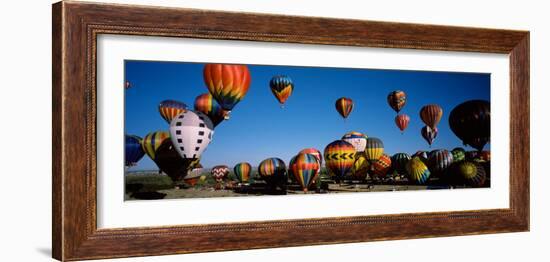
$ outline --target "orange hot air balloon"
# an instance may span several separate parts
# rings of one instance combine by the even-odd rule
[[[216,64],[208,64],[204,66],[203,75],[205,83],[210,93],[222,108],[230,113],[234,106],[242,100],[248,91],[251,80],[249,69],[246,65]]]
[[[431,128],[434,129],[436,128],[441,119],[443,112],[442,108],[438,105],[434,104],[430,104],[425,106],[421,108],[420,115],[421,118],[424,123]]]
[[[342,97],[338,99],[337,98],[335,105],[336,109],[341,116],[345,119],[349,116],[353,109],[354,103],[353,105],[353,101],[350,98]]]
[[[400,114],[395,117],[395,122],[397,126],[401,131],[402,134],[407,127],[410,121],[410,117],[408,115],[404,114]]]

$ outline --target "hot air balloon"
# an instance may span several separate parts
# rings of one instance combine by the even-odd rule
[[[479,155],[479,157],[481,161],[490,162],[491,158],[491,152],[489,151],[482,151]]]
[[[165,139],[157,149],[155,153],[155,157],[154,161],[161,171],[168,175],[174,182],[178,182],[187,176],[187,172],[194,166],[199,163],[200,159],[183,159],[176,150],[172,143],[169,139]]]
[[[162,118],[168,123],[170,123],[173,118],[177,115],[187,110],[187,105],[181,102],[173,100],[163,100],[165,101],[161,101],[158,108]]]
[[[420,116],[422,120],[426,125],[427,126],[433,129],[437,129],[436,128],[441,119],[443,112],[442,108],[438,105],[434,104],[430,104],[430,105],[423,106],[420,111]]]
[[[258,172],[263,180],[264,179],[269,185],[274,186],[280,183],[286,182],[287,177],[286,174],[286,166],[283,160],[276,158],[270,158],[263,160],[260,164],[258,168]]]
[[[324,156],[326,168],[330,170],[334,174],[338,180],[344,177],[351,169],[355,161],[354,154],[355,156],[355,148],[349,143],[345,141],[341,140],[337,140],[332,142],[326,146],[324,152]]]
[[[219,124],[225,119],[227,112],[220,107],[216,101],[215,101],[210,93],[205,93],[197,96],[194,103],[194,107],[195,111],[203,113],[209,117],[215,128]]]
[[[252,168],[250,164],[246,162],[242,162],[235,165],[234,169],[234,173],[237,179],[240,183],[248,183],[250,176],[251,170]]]
[[[370,169],[370,164],[366,157],[364,152],[360,152],[355,154],[355,159],[351,172],[354,177],[358,179],[365,179],[367,178],[367,174]]]
[[[379,139],[374,137],[368,137],[367,140],[366,146],[365,153],[366,156],[368,161],[372,164],[376,161],[383,155],[384,151],[384,146],[383,142]],[[372,165],[371,168],[372,170]]]
[[[204,114],[200,112],[195,112],[188,110],[176,116],[172,121],[170,125],[170,137],[176,149],[182,158],[199,158],[204,150],[208,147],[214,133],[212,121]]]
[[[411,181],[417,184],[423,184],[427,182],[430,176],[430,172],[429,170],[422,160],[418,157],[413,157],[408,163],[406,167],[407,171],[408,177]]]
[[[421,161],[423,161],[426,165],[428,162],[428,152],[426,151],[420,150],[416,152],[414,152],[416,153],[411,156],[414,157],[419,157]]]
[[[239,103],[244,97],[248,91],[250,85],[251,79],[247,65],[216,64],[208,64],[204,66],[203,74],[205,83],[210,93],[222,108],[227,111],[226,118],[229,118],[229,113],[237,103]]]
[[[453,156],[453,162],[457,162],[464,161],[465,159],[465,155],[466,151],[463,148],[457,147],[458,148],[454,148],[451,152]]]
[[[474,162],[468,161],[464,161],[457,164],[455,168],[458,175],[469,185],[475,187],[479,187],[484,186],[486,178],[486,174],[484,168],[479,164]]]
[[[365,151],[366,146],[367,136],[359,132],[352,131],[345,134],[342,138],[342,140],[347,142],[353,145],[356,151],[357,152],[361,152]]]
[[[411,157],[406,153],[397,153],[392,156],[392,167],[397,173],[401,175],[406,174],[406,166],[409,161],[410,161]]]
[[[398,113],[405,106],[406,102],[406,93],[400,90],[395,90],[397,91],[393,91],[388,94],[387,99],[388,103],[392,109]]]
[[[430,148],[438,133],[438,129],[436,128],[432,128],[428,126],[424,126],[421,130],[421,134],[423,138],[427,141],[430,146]]]
[[[337,98],[335,105],[336,109],[341,116],[345,119],[347,118],[353,109],[354,103],[353,105],[353,101],[350,98],[342,97],[338,99]]]
[[[481,152],[485,144],[490,141],[490,105],[489,101],[481,100],[470,100],[456,106],[451,112],[449,118],[449,124],[451,129],[458,138],[462,140],[465,145],[469,145]]]
[[[142,139],[140,137],[132,135],[125,135],[125,166],[129,167],[131,166],[135,166],[139,160],[143,157],[145,153],[142,148],[141,143]]]
[[[317,177],[320,166],[319,162],[316,157],[310,154],[306,154],[300,153],[294,159],[293,163],[289,165],[289,170],[292,170],[292,174],[295,176],[295,180],[301,185],[304,192],[307,192],[308,188],[315,179]]]
[[[211,170],[211,174],[214,179],[219,183],[222,183],[225,178],[229,175],[230,171],[229,167],[225,165],[216,165],[218,166],[214,166]]]
[[[298,153],[301,153],[310,154],[316,157],[319,162],[320,165],[322,165],[323,161],[323,157],[320,151],[315,148],[307,148],[302,150]]]
[[[385,177],[388,172],[391,168],[392,161],[390,157],[388,155],[384,154],[380,157],[380,158],[372,163],[372,167],[371,168],[374,174],[381,178]]]
[[[291,167],[295,162],[298,155],[296,155],[292,157],[289,162],[288,175],[288,177],[291,183],[294,184],[298,182],[295,177],[293,170],[292,171]]]
[[[400,114],[395,117],[395,122],[397,126],[401,131],[402,134],[407,127],[410,121],[410,117],[408,115],[404,114]]]
[[[451,165],[453,162],[453,155],[447,150],[442,149],[444,150],[436,150],[432,152],[429,156],[429,165],[428,165],[431,172],[435,175],[440,175],[444,173]]]
[[[290,96],[294,88],[294,86],[293,82],[290,77],[282,75],[277,75],[279,76],[274,76],[271,80],[269,84],[272,92],[281,105],[281,109],[286,101]]]
[[[144,152],[153,160],[155,160],[156,151],[164,141],[170,137],[169,133],[164,131],[155,131],[157,132],[152,132],[148,134],[143,138],[142,143],[142,147]]]
[[[203,166],[199,163],[198,163],[194,165],[188,171],[186,176],[184,177],[183,181],[188,184],[194,187],[202,176],[201,175],[203,171]]]
[[[132,85],[130,81],[125,81],[125,89],[128,89],[132,87]]]

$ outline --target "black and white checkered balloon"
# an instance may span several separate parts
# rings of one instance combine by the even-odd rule
[[[192,159],[199,158],[204,150],[206,149],[210,142],[214,133],[214,129],[212,121],[204,114],[200,112],[195,112],[190,110],[186,110],[173,118],[170,124],[170,137],[173,144],[180,156],[187,159],[192,158]]]

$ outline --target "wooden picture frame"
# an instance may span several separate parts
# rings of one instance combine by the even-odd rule
[[[75,2],[60,2],[53,5],[53,45],[52,50],[53,84],[53,135],[52,139],[53,157],[53,257],[60,260],[76,260],[261,248],[433,237],[528,231],[529,225],[529,32],[489,29],[304,17],[184,9]],[[371,47],[494,53],[508,54],[510,59],[510,207],[506,209],[365,216],[256,222],[113,229],[97,229],[96,157],[96,43],[98,34],[112,34],[219,39]]]

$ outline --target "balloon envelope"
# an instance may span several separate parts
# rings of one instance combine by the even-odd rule
[[[437,136],[438,132],[438,129],[436,128],[432,128],[428,126],[424,126],[421,130],[421,134],[423,138],[427,141],[427,143],[431,146]]]
[[[148,134],[143,138],[142,143],[142,147],[144,152],[153,160],[155,160],[156,152],[157,150],[164,141],[170,137],[169,133],[164,131],[155,131],[157,132],[152,132]]]
[[[431,128],[434,129],[436,128],[438,123],[440,122],[443,112],[442,108],[438,105],[434,104],[431,104],[424,106],[421,108],[420,115],[421,118],[424,123]]]
[[[139,160],[143,157],[145,153],[142,148],[141,143],[142,139],[140,137],[132,135],[125,135],[125,166],[135,166]]]
[[[216,165],[218,166],[214,166],[211,170],[211,174],[213,178],[217,181],[222,181],[229,175],[230,171],[229,167],[225,165]]]
[[[182,158],[199,158],[211,141],[214,131],[212,122],[207,116],[200,112],[195,112],[188,110],[176,116],[172,121],[170,125],[170,137],[176,149]]]
[[[395,122],[397,126],[400,130],[402,132],[406,129],[410,121],[410,117],[408,115],[404,114],[400,114],[395,117]]]
[[[384,146],[383,142],[379,139],[375,137],[368,137],[366,143],[367,141],[366,145],[365,154],[368,160],[372,163],[376,161],[383,155],[384,151]]]
[[[282,75],[277,75],[279,76],[274,76],[270,81],[269,85],[272,92],[281,105],[283,105],[290,96],[294,88],[294,86],[293,82],[290,77]]]
[[[248,67],[245,65],[219,64],[208,64],[204,66],[203,75],[205,83],[210,93],[222,108],[228,111],[232,110],[234,106],[242,100],[248,91],[250,85],[251,79]]]
[[[227,112],[221,108],[210,93],[206,93],[200,95],[196,97],[194,104],[194,108],[196,112],[201,112],[208,116],[212,122],[214,127],[221,123],[225,118]]]
[[[342,140],[347,142],[353,145],[356,151],[357,152],[361,152],[365,151],[367,139],[367,136],[359,132],[352,131],[345,134],[342,138]]]
[[[409,180],[417,184],[423,184],[427,182],[430,176],[430,171],[424,163],[419,157],[413,157],[407,164],[406,168],[407,170]]]
[[[187,110],[187,105],[181,102],[173,100],[165,100],[161,102],[160,103],[158,108],[161,116],[167,123],[170,123],[173,118],[184,111]]]
[[[381,178],[386,176],[386,175],[389,171],[391,168],[392,161],[390,157],[388,155],[384,154],[380,157],[380,158],[372,163],[372,169],[374,174]]]
[[[392,156],[392,167],[397,173],[401,175],[406,174],[406,166],[409,161],[410,161],[411,157],[406,153],[397,153]]]
[[[156,152],[154,161],[162,172],[166,174],[175,182],[181,181],[186,176],[188,171],[199,162],[199,159],[183,159],[176,150],[171,141],[167,139],[159,146]]]
[[[293,164],[289,164],[289,170],[292,170],[292,174],[295,176],[295,180],[301,185],[302,188],[306,193],[308,188],[315,179],[317,177],[320,166],[318,161],[315,156],[309,154],[299,153],[296,157],[292,163]]]
[[[353,105],[353,101],[350,98],[342,97],[336,100],[335,105],[336,109],[341,116],[345,119],[348,117],[353,109],[354,103]]]
[[[250,164],[246,162],[242,162],[235,165],[234,169],[234,173],[237,179],[240,183],[248,183],[250,176],[251,170],[252,168]]]
[[[351,169],[355,161],[355,148],[349,143],[345,141],[341,140],[337,140],[332,142],[325,147],[324,154],[326,168],[330,170],[337,178],[343,178]]]
[[[490,141],[490,105],[489,101],[481,100],[470,100],[456,106],[451,112],[449,118],[449,124],[451,129],[456,136],[463,141],[464,145],[469,145],[481,152],[485,144]]]
[[[258,168],[258,172],[263,179],[269,184],[274,184],[286,181],[286,166],[283,160],[276,158],[270,158],[263,160],[260,164]]]
[[[406,93],[400,90],[396,90],[389,93],[387,97],[387,101],[391,108],[398,113],[405,106],[406,102]]]

